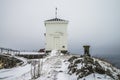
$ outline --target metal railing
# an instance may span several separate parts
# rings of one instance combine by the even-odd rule
[[[12,55],[16,55],[20,54],[20,51],[18,50],[12,50],[14,49],[0,47],[0,54],[5,54]]]

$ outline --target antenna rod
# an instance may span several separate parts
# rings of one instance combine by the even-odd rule
[[[57,7],[55,10],[55,16],[57,19]]]

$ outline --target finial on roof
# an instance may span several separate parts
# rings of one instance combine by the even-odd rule
[[[55,13],[55,18],[57,18],[57,8],[56,6]]]

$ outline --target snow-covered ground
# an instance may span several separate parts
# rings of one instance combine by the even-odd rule
[[[8,69],[1,69],[0,72],[0,80],[18,80],[18,79],[21,75],[21,78],[27,74],[29,73],[31,65],[27,63],[27,59],[25,59],[25,58],[12,55],[13,58],[14,57],[22,61],[23,64],[20,66],[15,67]],[[11,57],[12,56],[8,55],[9,56]]]
[[[79,77],[75,74],[71,74],[73,75],[68,74],[69,69],[68,68],[68,67],[70,63],[68,61],[69,58],[73,56],[71,55],[64,55],[55,50],[54,50],[50,53],[51,54],[42,59],[43,64],[42,65],[42,69],[41,67],[42,71],[40,72],[41,74],[39,75],[41,76],[34,80],[77,80],[77,77]],[[0,80],[2,79],[3,80],[27,80],[31,79],[31,65],[29,64],[27,64],[23,66],[19,66],[11,69],[4,69],[0,70]],[[92,74],[91,74],[85,77],[78,79],[81,80],[112,80],[112,78],[108,76],[105,77],[105,75],[96,73]],[[100,64],[104,66],[105,64],[107,67],[107,64],[103,62],[100,62],[102,63]],[[81,66],[79,63],[78,65],[79,69]],[[120,72],[119,70],[118,72]]]
[[[20,52],[20,54],[25,55],[30,55],[28,54],[32,55],[39,54],[45,54],[42,52],[43,53],[33,52]]]
[[[30,64],[26,64],[28,65],[20,66],[10,69],[4,69],[0,70],[0,80],[2,79],[3,80],[18,80],[18,79],[23,77],[23,78],[29,73],[31,65],[30,67]]]
[[[43,67],[41,77],[36,80],[77,80],[77,78],[78,76],[74,74],[70,75],[68,73],[68,66],[70,63],[69,64],[68,59],[72,56],[70,55],[62,55],[57,52],[56,51],[57,55],[53,53],[55,53],[55,51],[52,51],[51,56],[47,58],[46,59],[43,64]],[[106,76],[101,74],[95,73],[93,74],[91,74],[86,77],[84,77],[78,80],[114,80],[112,78],[106,75]],[[80,69],[81,66],[82,65],[78,65]]]
[[[67,60],[72,56],[64,55],[60,54],[62,53],[58,53],[58,52],[53,50],[50,55],[50,56],[47,57],[43,64],[42,72],[41,77],[36,80],[58,80],[56,79],[61,80],[66,80],[68,79],[64,79],[65,74],[67,75],[68,68],[67,70],[67,68],[69,64]],[[63,77],[59,77],[62,75],[64,75]]]

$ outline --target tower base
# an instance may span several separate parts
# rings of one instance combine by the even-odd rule
[[[68,51],[66,50],[62,50],[61,53],[68,54]]]

